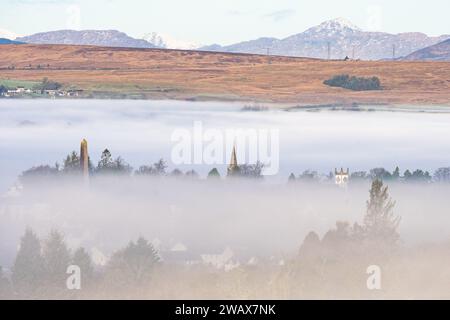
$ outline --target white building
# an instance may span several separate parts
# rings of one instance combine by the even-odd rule
[[[341,187],[346,187],[348,183],[349,179],[349,170],[347,167],[347,171],[344,171],[342,167],[339,172],[335,167],[335,184]]]

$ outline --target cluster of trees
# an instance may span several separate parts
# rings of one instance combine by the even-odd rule
[[[62,234],[57,231],[51,231],[46,239],[40,240],[33,230],[27,229],[20,242],[20,248],[16,256],[10,279],[5,278],[0,269],[0,298],[12,298],[61,297],[66,297],[70,294],[66,284],[68,276],[67,271],[69,266],[74,265],[79,267],[81,279],[81,288],[91,288],[105,283],[122,286],[133,286],[146,285],[160,260],[157,252],[149,241],[141,237],[135,242],[131,241],[126,247],[113,253],[107,264],[102,270],[96,269],[90,256],[84,248],[79,248],[74,251],[69,249]]]
[[[392,173],[384,168],[377,168],[371,169],[368,173],[364,171],[354,172],[351,175],[351,179],[380,179],[386,181],[424,182],[430,182],[434,179],[429,172],[418,169],[412,171],[408,170],[404,171],[403,176],[400,172],[399,167],[396,167]],[[443,180],[440,177],[443,170],[445,171],[445,168],[441,168],[436,171],[434,176],[438,180]]]
[[[57,90],[61,88],[62,86],[62,84],[55,81],[51,81],[46,76],[41,82],[33,87],[34,90],[39,90],[42,92],[46,90]]]
[[[54,293],[65,289],[67,276],[66,271],[68,266],[73,264],[77,265],[84,270],[85,276],[87,280],[93,276],[93,265],[90,257],[83,248],[79,248],[72,253],[65,244],[63,236],[58,231],[51,231],[48,237],[43,242],[39,239],[32,229],[27,229],[24,235],[21,239],[20,248],[17,254],[12,270],[11,281],[4,280],[8,291],[16,297],[21,298],[29,298],[37,294]]]
[[[405,170],[402,174],[398,166],[391,173],[388,169],[381,168],[374,168],[368,171],[355,171],[350,174],[350,181],[374,180],[379,179],[385,181],[419,182],[450,182],[450,167],[444,167],[437,169],[431,176],[430,172],[419,169],[413,170],[415,171]],[[297,176],[293,173],[291,173],[288,180],[291,182],[295,181],[308,182],[318,182],[322,180],[330,180],[334,179],[334,175],[331,171],[328,175],[320,175],[317,171],[307,170]]]
[[[189,170],[184,173],[180,170],[176,168],[172,172],[167,172],[168,167],[166,161],[162,158],[151,165],[142,165],[136,171],[121,157],[114,158],[109,150],[105,149],[102,153],[99,161],[95,167],[90,158],[88,160],[89,171],[91,175],[121,175],[128,176],[133,173],[137,176],[157,176],[161,177],[165,176],[174,177],[187,177],[196,179],[200,177],[198,173],[194,170]],[[81,174],[81,163],[79,154],[73,150],[63,161],[62,166],[57,162],[54,166],[46,165],[36,166],[24,171],[20,177],[20,180],[25,183],[37,177],[52,177],[70,174]],[[241,164],[236,172],[237,176],[249,178],[262,178],[262,171],[265,165],[258,161],[255,165]],[[217,168],[213,168],[208,174],[208,179],[213,179],[221,177]]]
[[[9,88],[3,85],[0,85],[0,95],[2,95],[8,91],[9,89]]]
[[[323,255],[337,255],[344,256],[347,254],[365,254],[369,253],[378,254],[385,254],[397,248],[400,240],[398,229],[401,219],[402,218],[394,214],[395,203],[389,195],[388,189],[381,180],[377,179],[372,182],[369,199],[366,204],[366,212],[364,216],[362,224],[356,222],[352,225],[347,222],[338,221],[335,228],[328,231],[321,240],[315,232],[310,232],[306,237],[300,249],[300,256],[307,259],[317,257]]]
[[[258,161],[254,164],[244,164],[238,165],[235,169],[228,173],[232,176],[240,178],[246,178],[259,179],[263,178],[262,172],[265,166],[262,162]],[[218,170],[215,167],[214,169]]]
[[[337,75],[323,82],[326,85],[334,87],[340,87],[356,91],[375,90],[381,90],[381,83],[378,77],[371,77],[369,78],[350,76],[347,74],[343,74],[341,75]]]

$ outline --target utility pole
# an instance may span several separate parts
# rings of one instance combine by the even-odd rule
[[[396,46],[397,45],[393,44],[393,50],[392,52],[393,58],[394,61],[396,57]]]
[[[265,48],[267,49],[266,53],[268,58],[268,64],[271,64],[270,53],[270,48],[269,47]]]
[[[355,60],[355,46],[353,46],[352,51],[352,60]]]
[[[330,60],[331,54],[330,42],[327,42],[327,59]]]

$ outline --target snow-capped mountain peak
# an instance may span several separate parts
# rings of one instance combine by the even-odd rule
[[[190,50],[199,48],[201,45],[193,42],[185,41],[176,39],[168,35],[155,32],[152,32],[144,35],[143,39],[157,47],[168,49],[186,49]]]
[[[361,29],[348,20],[344,18],[337,18],[335,19],[329,20],[322,23],[317,26],[314,27],[309,29],[309,30],[317,32],[326,31],[341,31],[345,30],[362,31],[362,29]]]

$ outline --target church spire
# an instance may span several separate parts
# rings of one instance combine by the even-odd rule
[[[239,170],[239,168],[237,160],[236,150],[236,146],[234,144],[231,156],[230,163],[228,167],[227,174],[229,176],[237,174]]]

